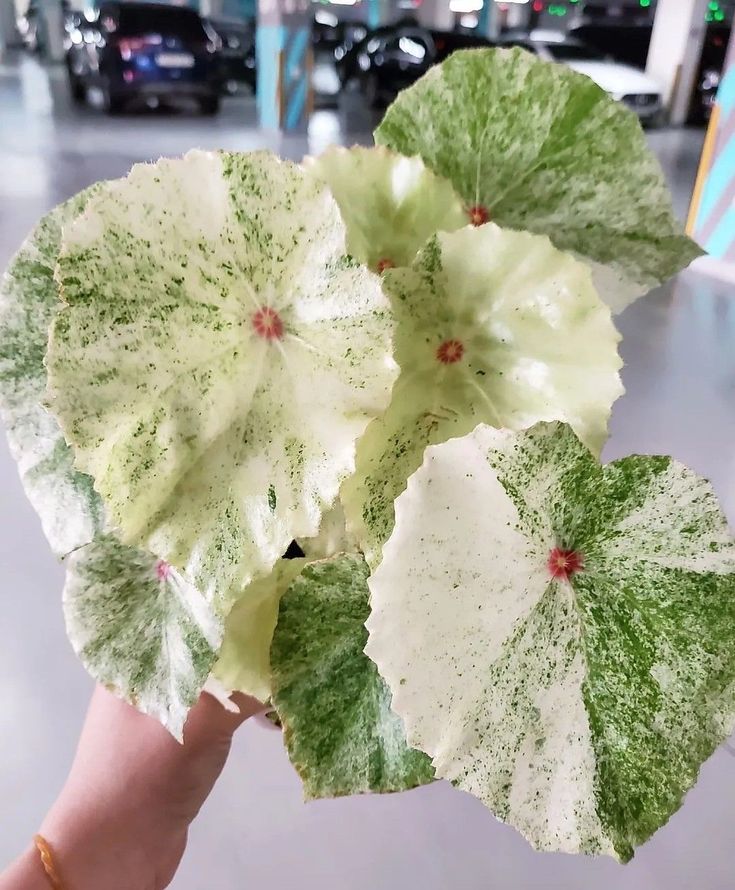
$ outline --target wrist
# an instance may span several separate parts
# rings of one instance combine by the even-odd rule
[[[172,875],[164,875],[165,864],[158,860],[162,850],[152,849],[142,837],[137,836],[136,825],[125,819],[116,819],[114,813],[106,813],[101,806],[89,811],[62,794],[42,824],[40,832],[52,848],[55,862],[65,890],[98,890],[103,887],[107,890],[159,890],[166,886]],[[185,838],[181,839],[182,850]]]
[[[0,875],[0,890],[50,890],[50,884],[43,868],[39,854],[35,847],[30,847]]]

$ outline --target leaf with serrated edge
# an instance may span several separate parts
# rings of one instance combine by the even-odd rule
[[[371,661],[362,653],[367,637],[364,623],[368,615],[367,565],[359,555],[344,555],[308,565],[282,598],[271,653],[273,672],[273,701],[282,722],[289,756],[303,780],[307,799],[367,792],[385,792],[405,790],[433,780],[433,771],[426,755],[407,747],[402,722],[390,709],[390,694]]]
[[[265,152],[243,154],[194,152],[182,159],[137,166],[102,197],[90,201],[84,215],[67,230],[57,272],[67,306],[56,318],[49,344],[49,403],[75,450],[79,468],[91,475],[122,540],[154,553],[182,570],[210,602],[269,573],[292,539],[316,535],[322,512],[334,502],[341,480],[354,470],[354,444],[370,420],[385,409],[396,370],[392,358],[392,317],[376,276],[344,255],[344,226],[327,188],[296,166]]]
[[[307,167],[327,183],[339,207],[347,229],[347,249],[351,254],[374,270],[409,265],[428,238],[439,231],[453,231],[466,225],[467,219],[462,203],[449,182],[428,170],[419,157],[407,158],[381,147],[373,148],[332,146],[316,159],[308,159]]]
[[[239,691],[264,701],[270,698],[272,692],[270,654],[270,649],[278,615],[279,601],[286,590],[306,565],[312,562],[334,556],[350,547],[346,533],[344,516],[340,503],[336,503],[323,517],[319,533],[316,537],[298,542],[298,547],[305,556],[279,559],[270,576],[253,581],[233,607],[227,619],[224,637],[218,660],[213,670],[213,678],[228,692]]]
[[[349,528],[360,543],[369,563],[374,567],[393,526],[393,502],[404,488],[408,476],[420,465],[425,447],[471,431],[480,420],[500,428],[523,429],[539,421],[567,420],[591,448],[599,452],[605,439],[611,405],[623,391],[619,376],[618,336],[607,309],[595,292],[586,265],[555,249],[546,237],[504,230],[490,224],[435,237],[419,254],[412,268],[388,270],[383,277],[384,287],[391,298],[396,318],[396,358],[402,370],[386,415],[372,423],[357,446],[357,473],[343,484],[342,497]]]
[[[103,510],[90,478],[74,469],[72,452],[67,445],[56,421],[41,404],[46,388],[46,370],[44,363],[49,326],[60,306],[54,270],[60,248],[62,227],[80,214],[90,197],[100,191],[101,186],[93,186],[55,208],[38,223],[11,261],[0,286],[0,417],[6,427],[10,450],[17,463],[26,494],[40,517],[44,532],[54,553],[60,557],[89,542],[103,524]]]
[[[564,424],[541,424],[526,432],[497,431],[481,424],[471,435],[431,448],[396,504],[396,529],[384,549],[382,563],[369,581],[372,609],[367,650],[391,688],[393,709],[404,719],[409,743],[431,755],[437,774],[480,798],[499,818],[517,827],[538,849],[615,855],[624,860],[677,810],[703,762],[732,731],[735,720],[735,546],[710,484],[669,457],[632,456],[602,467]]]
[[[271,695],[271,680],[270,647],[277,621],[280,598],[293,580],[302,570],[307,562],[304,558],[280,559],[269,576],[257,579],[250,584],[245,593],[234,605],[226,621],[224,638],[218,659],[213,670],[213,675],[228,692],[239,691],[265,702]]]
[[[112,536],[102,536],[69,556],[63,599],[67,631],[74,649],[93,678],[133,704],[137,709],[156,718],[180,741],[188,711],[197,700],[215,659],[222,639],[223,618],[201,594],[172,567],[148,554],[122,545]]]
[[[615,313],[689,264],[703,251],[685,235],[673,212],[670,198],[660,166],[649,148],[635,113],[614,100],[586,76],[516,48],[459,51],[400,94],[388,110],[375,133],[376,142],[409,156],[420,155],[431,169],[451,181],[479,222],[488,218],[504,226],[548,235],[558,248],[576,253],[590,263],[599,292]]]

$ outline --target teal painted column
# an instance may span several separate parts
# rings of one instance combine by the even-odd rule
[[[302,132],[306,130],[312,105],[311,96],[312,53],[311,42],[311,10],[308,0],[258,0],[256,41],[257,79],[257,106],[260,125],[265,129],[289,132]]]
[[[499,31],[498,25],[499,23],[498,8],[495,0],[483,0],[483,5],[478,15],[478,22],[477,31],[482,35],[491,39],[497,38]]]
[[[728,264],[735,274],[735,30],[731,41],[704,150],[705,169],[701,171],[695,194],[689,228],[694,238],[707,252],[710,258]]]
[[[367,22],[369,30],[374,30],[380,27],[382,18],[382,0],[368,0],[368,9]]]

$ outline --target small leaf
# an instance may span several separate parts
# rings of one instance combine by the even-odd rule
[[[188,711],[197,700],[215,659],[223,634],[223,616],[172,567],[153,556],[121,545],[114,536],[103,536],[74,552],[69,558],[64,596],[64,609],[68,634],[73,647],[92,676],[141,711],[156,718],[180,741]]]
[[[362,652],[367,638],[364,623],[369,613],[366,564],[360,555],[343,555],[307,566],[283,597],[271,651],[273,670],[273,700],[284,727],[285,739],[291,761],[303,779],[306,798],[329,797],[358,793],[400,791],[430,782],[434,775],[426,756],[406,746],[401,720],[390,710],[390,694],[371,661]]]
[[[380,147],[376,148],[332,146],[316,159],[310,159],[310,169],[328,185],[339,207],[347,229],[347,250],[374,271],[409,265],[428,238],[439,231],[453,231],[466,225],[468,221],[460,200],[450,183],[428,170],[419,157],[407,158]]]

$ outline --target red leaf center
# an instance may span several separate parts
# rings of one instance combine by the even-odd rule
[[[381,274],[387,269],[396,267],[394,261],[389,258],[381,258],[378,262],[376,267],[378,274]]]
[[[255,312],[252,317],[252,325],[257,334],[267,340],[281,339],[284,331],[282,320],[276,311],[270,307],[264,306]]]
[[[488,222],[490,218],[489,210],[485,206],[477,204],[467,209],[467,212],[472,225],[476,226],[480,226]]]
[[[451,339],[443,342],[438,348],[436,352],[437,360],[445,364],[450,364],[455,363],[461,360],[464,354],[464,346],[462,342],[456,339]]]
[[[556,579],[566,581],[574,574],[584,569],[584,558],[582,554],[577,551],[555,547],[550,552],[547,564],[548,569],[552,577]]]

